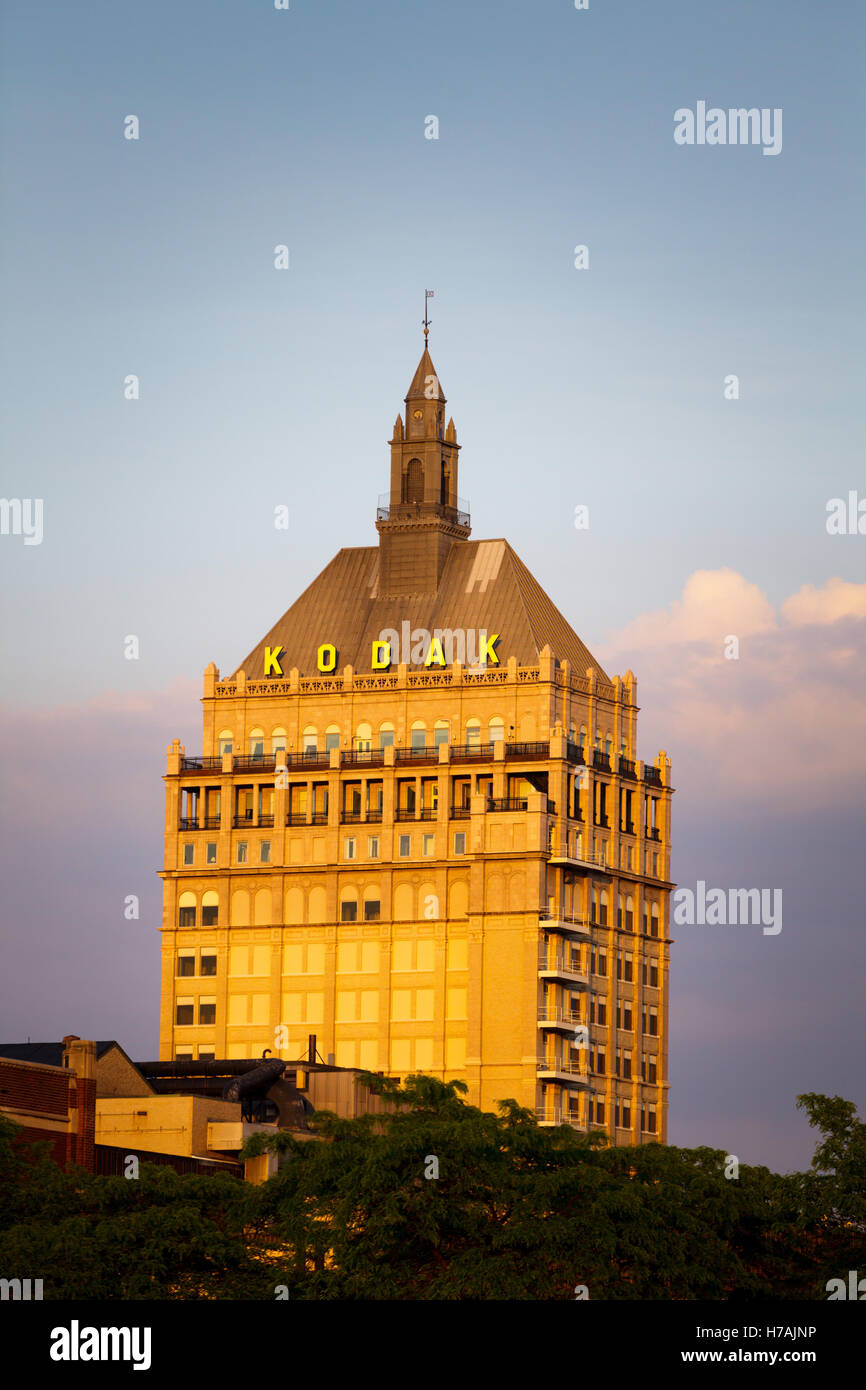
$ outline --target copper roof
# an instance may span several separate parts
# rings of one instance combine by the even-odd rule
[[[264,648],[283,646],[279,658],[284,676],[295,666],[303,676],[317,674],[317,647],[328,641],[337,648],[337,671],[350,664],[357,672],[370,672],[372,643],[385,628],[400,631],[404,622],[434,634],[435,630],[484,630],[501,635],[495,649],[502,667],[512,655],[523,666],[537,665],[542,647],[549,646],[557,660],[567,661],[579,676],[594,666],[599,679],[609,684],[610,679],[508,543],[503,539],[454,543],[445,563],[438,592],[428,595],[381,599],[377,591],[379,548],[374,546],[342,549],[239,665],[250,680],[264,677]]]

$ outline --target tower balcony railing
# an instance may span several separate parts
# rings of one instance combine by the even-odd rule
[[[583,745],[570,742],[567,743],[567,761],[580,765],[585,765],[585,754]]]
[[[593,768],[597,770],[611,772],[609,755],[601,749],[593,749],[592,764]]]
[[[660,828],[656,827],[651,827],[646,829],[646,838],[658,842],[661,838]]]
[[[449,813],[450,819],[469,819],[471,816],[471,809],[467,806],[451,806]]]
[[[650,784],[658,786],[662,786],[661,775],[659,769],[645,764],[643,769],[644,781]]]
[[[380,521],[413,519],[430,513],[431,509],[438,513],[446,520],[459,526],[469,528],[471,524],[470,505],[468,499],[455,498],[456,506],[452,506],[440,501],[431,502],[425,501],[408,501],[402,500],[398,503],[391,504],[390,493],[379,495],[377,505],[376,520]]]
[[[488,798],[487,803],[487,810],[490,812],[506,812],[510,811],[525,812],[528,806],[528,801],[524,798],[516,798],[507,797],[503,798]]]
[[[438,746],[426,745],[422,746],[413,746],[395,749],[395,762],[409,762],[438,761]]]
[[[618,770],[621,776],[634,780],[636,779],[636,773],[634,761],[621,754],[618,759]]]

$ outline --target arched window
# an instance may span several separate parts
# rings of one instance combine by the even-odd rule
[[[231,730],[225,729],[220,732],[218,739],[218,745],[220,757],[226,752],[233,753],[233,735]]]
[[[329,751],[332,749],[339,749],[340,745],[340,727],[334,723],[326,727],[325,736],[325,751]]]
[[[449,742],[450,734],[450,726],[448,721],[439,719],[435,722],[434,729],[434,746],[437,747],[441,744]]]
[[[318,748],[318,736],[316,726],[308,726],[304,728],[302,739],[302,747],[304,752],[316,752]]]
[[[202,900],[202,927],[218,926],[218,893],[214,890],[208,890],[203,893]]]
[[[184,891],[178,898],[178,927],[194,927],[196,923],[196,895],[190,891]]]
[[[249,753],[251,757],[264,757],[264,731],[259,728],[254,728],[249,735]]]
[[[410,503],[423,501],[424,487],[423,465],[420,459],[414,458],[408,461],[406,473],[403,478],[403,495],[402,500]]]
[[[488,733],[488,738],[491,743],[495,743],[504,740],[504,720],[499,717],[495,717],[489,720]]]
[[[285,729],[278,727],[272,731],[271,738],[271,750],[274,755],[280,751],[285,751],[287,746]]]
[[[358,725],[355,735],[355,747],[356,751],[367,752],[371,751],[372,741],[372,729],[369,723],[364,722]]]
[[[423,749],[426,745],[426,724],[422,721],[414,721],[411,726],[410,735],[410,747],[417,749]]]
[[[605,740],[605,753],[609,761],[612,753],[612,737],[608,734]]]
[[[379,725],[379,747],[380,751],[386,748],[394,745],[394,727],[393,723],[386,721]]]
[[[479,719],[470,719],[466,725],[466,744],[472,746],[479,746],[481,739],[481,727]]]
[[[586,728],[584,724],[581,724],[578,739],[579,745],[583,748],[586,743]]]

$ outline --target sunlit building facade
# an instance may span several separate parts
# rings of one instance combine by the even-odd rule
[[[505,540],[471,541],[469,508],[458,496],[459,443],[426,345],[391,441],[390,489],[377,508],[378,545],[342,549],[227,679],[212,664],[204,673],[202,754],[189,754],[177,741],[169,748],[166,782],[161,1058],[304,1057],[313,1033],[323,1060],[401,1076],[417,1071],[467,1082],[469,1101],[490,1110],[508,1096],[535,1112],[542,1123],[604,1128],[621,1145],[666,1138],[671,766],[663,751],[647,762],[638,757],[636,678],[607,675]]]

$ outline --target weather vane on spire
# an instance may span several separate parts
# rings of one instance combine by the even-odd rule
[[[425,290],[425,316],[423,321],[425,344],[425,349],[427,345],[430,321],[427,314],[428,306],[427,301],[434,296],[434,290]]]

